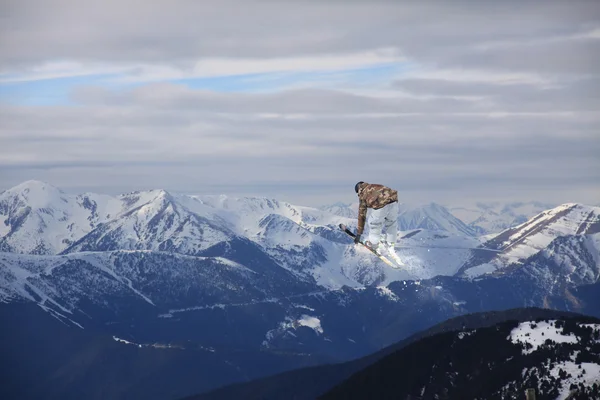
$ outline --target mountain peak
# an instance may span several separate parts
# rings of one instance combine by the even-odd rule
[[[573,202],[566,202],[568,203],[563,203],[549,210],[550,211],[560,211],[578,206],[581,206],[581,204]]]
[[[173,196],[167,191],[163,189],[161,189],[153,191],[156,195],[157,198],[169,200],[173,200]]]
[[[431,202],[427,204],[423,207],[430,209],[443,212],[445,213],[449,213],[449,211],[443,206],[442,205],[435,202]]]
[[[57,191],[61,192],[61,190],[54,186],[44,181],[36,180],[27,180],[7,190],[14,192],[21,192],[26,190],[53,191]]]
[[[157,202],[162,203],[167,202],[174,202],[174,197],[170,193],[163,189],[152,189],[154,190],[140,191],[135,191],[119,195],[119,199],[125,204],[126,207],[132,207],[135,205],[140,206],[146,204]]]
[[[35,180],[28,180],[1,193],[0,201],[16,197],[26,202],[31,208],[44,208],[61,204],[67,202],[66,195],[63,191],[52,185],[46,182]]]
[[[420,206],[415,206],[405,203],[399,204],[399,230],[404,231],[414,229],[423,229],[435,231],[443,231],[470,236],[475,236],[475,232],[460,220],[452,215],[444,206],[433,202]]]
[[[546,224],[554,222],[558,219],[563,220],[562,224],[566,224],[568,228],[572,228],[577,231],[573,233],[587,233],[580,230],[581,225],[597,223],[600,218],[600,210],[598,207],[588,206],[583,204],[571,202],[572,203],[564,203],[551,209],[543,211],[524,223],[514,228],[518,230],[523,227],[534,225]],[[567,234],[572,234],[568,231],[567,229]]]

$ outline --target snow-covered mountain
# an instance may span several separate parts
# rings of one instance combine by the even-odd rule
[[[167,252],[145,251],[107,251],[103,252],[83,252],[57,256],[36,256],[0,253],[0,300],[20,298],[38,302],[43,308],[55,310],[67,315],[77,312],[84,304],[111,309],[127,304],[131,307],[164,310],[172,308],[198,307],[203,305],[263,302],[270,298],[292,296],[318,290],[316,285],[299,281],[286,270],[264,262],[245,261],[243,265],[236,260],[235,254],[229,254],[225,257],[196,257]],[[112,299],[112,304],[105,303],[108,298]]]
[[[431,252],[422,245],[425,235],[430,246],[438,238],[425,229],[420,235],[420,247],[398,250],[405,254],[408,267],[404,270],[391,269],[364,248],[353,246],[350,239],[337,227],[342,222],[354,230],[356,226],[356,213],[338,205],[329,210],[299,206],[271,199],[254,197],[234,198],[226,196],[189,196],[154,190],[111,196],[93,194],[69,195],[44,182],[29,181],[0,194],[0,250],[14,253],[49,255],[94,251],[141,250],[166,251],[193,256],[203,256],[215,254],[216,249],[246,240],[255,243],[265,255],[282,267],[306,281],[312,281],[329,288],[338,288],[344,285],[356,287],[372,284],[382,284],[400,279],[420,279],[442,274],[454,274],[469,251],[460,248],[453,258],[438,251]],[[446,232],[465,232],[464,226],[442,208],[432,205],[418,210],[406,208],[400,218],[401,226],[429,228]],[[469,240],[469,246],[474,247],[478,244],[477,240]],[[399,232],[399,238],[415,232]],[[460,233],[454,236],[461,242]]]
[[[544,203],[540,202],[526,202],[502,203],[498,202],[484,203],[479,202],[473,207],[454,206],[449,209],[452,214],[467,224],[479,234],[490,234],[497,233],[523,223],[532,217],[546,210],[556,207],[557,204]]]
[[[82,251],[135,250],[148,250],[169,251],[183,254],[194,255],[211,246],[231,238],[234,234],[221,224],[215,223],[209,208],[194,204],[196,211],[205,211],[201,213],[192,212],[186,202],[187,198],[178,198],[162,190],[137,193],[120,196],[118,200],[125,205],[117,217],[102,224],[83,236],[70,246],[61,251],[61,253],[70,253]]]
[[[353,246],[350,239],[338,229],[339,222],[355,228],[357,220],[347,217],[355,214],[354,205],[337,204],[321,209],[300,206],[265,198],[234,198],[226,196],[191,196],[174,194],[161,190],[128,193],[115,197],[95,194],[69,195],[44,182],[29,181],[0,194],[0,250],[13,253],[48,255],[127,250],[147,250],[205,257],[224,254],[225,249],[240,245],[246,250],[248,242],[266,259],[293,274],[299,279],[332,289],[344,286],[383,285],[401,279],[426,279],[438,275],[452,275],[457,272],[471,277],[517,265],[546,249],[556,238],[568,235],[591,235],[598,230],[598,208],[574,204],[567,204],[543,212],[528,221],[492,237],[476,237],[473,230],[451,214],[446,208],[434,203],[418,206],[400,205],[398,252],[408,266],[404,270],[391,269],[362,247]],[[582,249],[569,249],[572,254],[588,249],[591,254],[597,254],[596,238],[574,241]],[[529,205],[511,204],[510,210],[522,210]],[[471,250],[482,246],[496,251]],[[563,243],[560,252],[567,251]]]
[[[118,216],[123,210],[123,205],[118,199],[107,196],[92,194],[83,194],[76,196],[68,195],[62,191],[46,183],[37,181],[28,181],[0,193],[0,250],[26,254],[56,254],[95,228],[100,224]]]
[[[336,215],[350,219],[356,219],[358,214],[358,202],[354,203],[347,203],[349,204],[339,202],[333,204],[321,207],[320,209],[334,215]]]
[[[559,236],[588,234],[597,229],[598,208],[568,204],[539,214],[531,220],[492,237],[476,237],[473,230],[451,214],[446,208],[434,203],[417,206],[400,205],[397,251],[407,265],[404,270],[391,269],[362,247],[353,246],[350,239],[338,229],[338,224],[343,223],[353,228],[356,224],[354,205],[337,204],[321,209],[293,205],[273,199],[251,197],[235,198],[224,196],[193,196],[174,194],[161,190],[129,193],[113,197],[95,194],[69,195],[44,182],[28,181],[0,194],[0,249],[11,253],[48,255],[127,250],[145,250],[175,253],[190,256],[221,256],[229,247],[242,246],[246,252],[249,243],[266,259],[293,274],[300,280],[333,289],[345,286],[384,285],[401,279],[426,279],[434,276],[459,274],[473,276],[502,269],[509,265],[518,265],[547,247]],[[598,254],[594,238],[578,242],[593,254]],[[481,246],[497,250],[496,252],[472,250]],[[511,210],[522,209],[527,205],[513,204]]]
[[[399,206],[398,226],[401,231],[408,231],[420,229],[443,232],[454,234],[470,236],[476,236],[476,231],[451,213],[447,208],[434,202],[426,204],[416,204],[400,203]],[[350,204],[338,203],[321,208],[330,213],[347,218],[356,220],[358,213],[358,202]]]
[[[436,203],[431,203],[425,205],[413,206],[401,204],[399,208],[399,229],[405,231],[415,229],[423,229],[433,231],[439,231],[468,236],[476,236],[476,232],[471,228],[467,226],[464,222],[452,215],[448,209]]]
[[[475,276],[487,273],[504,273],[530,262],[536,257],[541,257],[548,260],[552,259],[557,264],[575,270],[586,269],[585,275],[590,274],[597,277],[600,257],[600,208],[587,206],[574,203],[567,203],[541,213],[522,224],[504,231],[484,243],[482,247],[499,250],[499,252],[484,252],[475,250],[468,261],[461,267],[459,274]]]

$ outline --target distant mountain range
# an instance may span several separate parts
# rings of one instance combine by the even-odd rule
[[[522,202],[502,203],[498,202],[484,203],[480,202],[471,207],[457,206],[444,206],[434,202],[423,204],[410,204],[401,202],[399,224],[402,230],[423,229],[441,231],[470,236],[478,236],[494,234],[524,223],[537,214],[560,205],[556,204],[536,202]],[[333,214],[351,219],[356,219],[358,211],[358,203],[343,203],[339,202],[320,209]]]
[[[488,234],[497,233],[523,223],[532,217],[544,211],[557,207],[559,204],[544,203],[538,202],[524,202],[502,203],[498,202],[486,203],[479,202],[473,207],[450,207],[449,211],[458,218],[479,234],[483,235]]]
[[[418,229],[440,232],[445,232],[458,235],[473,236],[477,236],[477,230],[470,227],[451,213],[447,208],[439,204],[434,203],[415,205],[400,203],[399,208],[398,226],[401,231],[408,231]],[[347,204],[341,203],[321,208],[325,211],[343,217],[356,220],[358,212],[358,203]]]
[[[366,356],[444,320],[467,313],[530,306],[576,311],[599,316],[600,234],[598,230],[600,208],[568,203],[536,214],[524,223],[484,237],[439,205],[401,208],[397,250],[408,266],[402,270],[392,269],[361,247],[357,247],[338,227],[339,222],[356,229],[353,207],[340,204],[320,209],[295,205],[266,198],[233,198],[225,196],[190,196],[156,190],[112,196],[93,194],[70,195],[44,182],[29,181],[0,193],[0,309],[15,317],[11,307],[32,303],[58,321],[91,334],[118,338],[118,346],[159,344],[164,351],[194,351],[200,365],[224,365],[219,379],[195,376],[179,383],[176,396],[192,395],[221,386],[305,366],[339,362]],[[147,398],[158,398],[139,381],[113,377],[125,391],[111,393],[111,398],[127,398],[126,394],[142,390]],[[78,396],[91,399],[100,382],[78,376],[77,382],[86,382]],[[30,325],[42,320],[39,313],[31,312]],[[90,358],[89,371],[94,371],[100,361]],[[58,397],[69,398],[68,384]],[[40,343],[39,352],[53,354]],[[54,339],[51,334],[45,342],[49,347]],[[267,363],[257,369],[255,360]],[[24,374],[34,373],[23,364]],[[18,334],[6,340],[18,340]]]

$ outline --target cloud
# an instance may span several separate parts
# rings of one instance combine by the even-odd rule
[[[10,0],[3,9],[0,26],[0,89],[11,88],[0,107],[0,187],[4,188],[27,178],[44,179],[68,187],[124,188],[159,187],[176,190],[276,194],[291,200],[354,200],[351,188],[357,180],[373,180],[399,187],[404,196],[423,200],[468,199],[489,197],[562,201],[589,201],[600,198],[599,118],[599,2],[428,2],[354,1],[336,2],[296,1],[223,1],[219,2],[112,0],[97,2]],[[63,105],[16,102],[28,81],[27,100],[41,94],[37,81],[56,80],[44,90],[68,99]]]
[[[551,84],[515,83],[480,82],[439,79],[428,79],[410,78],[397,81],[392,85],[398,89],[417,96],[430,96],[479,99],[481,103],[488,102],[494,109],[516,112],[552,112],[597,112],[600,108],[600,76],[577,78],[558,80]]]
[[[304,1],[271,2],[267,1],[225,1],[214,3],[191,1],[154,1],[150,4],[135,0],[94,2],[55,0],[45,1],[42,7],[36,0],[8,1],[5,10],[5,23],[0,25],[1,70],[10,71],[13,67],[38,66],[49,60],[86,63],[139,64],[147,68],[152,65],[163,74],[172,74],[182,70],[213,73],[225,66],[225,72],[236,71],[245,64],[248,70],[264,70],[264,62],[284,65],[292,61],[325,62],[336,63],[336,57],[368,58],[381,49],[388,53],[396,48],[397,54],[427,63],[467,66],[460,58],[471,56],[473,62],[484,63],[485,58],[494,57],[503,60],[505,51],[525,52],[526,56],[538,50],[561,63],[560,53],[597,36],[592,33],[599,27],[597,17],[600,7],[596,2],[576,2],[548,1],[543,4],[514,2],[496,4],[474,5],[472,1],[418,3],[410,4],[381,1],[320,2]],[[554,64],[531,56],[512,61],[517,66],[529,71]],[[562,46],[558,48],[522,45],[548,36],[563,38],[548,44]],[[481,50],[486,43],[504,45],[487,52]],[[580,52],[584,48],[578,47],[572,50],[577,59],[585,55]]]
[[[218,189],[225,183],[231,187],[253,185],[291,187],[295,184],[334,188],[358,179],[384,181],[410,192],[409,196],[428,197],[432,189],[443,191],[481,192],[485,188],[493,190],[521,188],[525,194],[550,184],[572,190],[588,190],[598,182],[600,144],[595,129],[599,119],[581,120],[576,116],[544,114],[520,114],[498,117],[488,115],[493,108],[480,111],[478,105],[468,101],[460,102],[457,113],[450,112],[457,102],[442,99],[430,100],[384,99],[335,91],[311,90],[245,95],[199,92],[174,85],[161,85],[120,92],[100,91],[90,96],[88,105],[75,107],[13,107],[2,111],[0,129],[3,146],[0,152],[1,169],[53,176],[57,171],[79,177],[82,183],[91,180],[106,181],[101,175],[114,176],[113,185],[131,182],[161,187]],[[383,117],[370,114],[387,110],[389,115]],[[290,188],[289,196],[299,195]]]
[[[600,70],[600,39],[593,37],[589,37],[572,39],[566,36],[564,40],[531,44],[515,43],[509,46],[493,47],[483,50],[466,51],[458,52],[445,60],[445,64],[452,67],[468,65],[475,68],[486,68],[509,71],[513,70],[529,72],[573,75],[578,74],[593,74]]]

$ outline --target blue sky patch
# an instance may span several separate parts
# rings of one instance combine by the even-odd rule
[[[239,75],[163,80],[171,83],[184,85],[192,89],[199,89],[220,92],[230,92],[248,93],[269,92],[294,88],[316,87],[320,88],[355,87],[374,87],[386,84],[395,77],[411,68],[410,64],[387,63],[371,67],[330,71],[298,72],[274,72]],[[94,75],[54,78],[26,81],[0,83],[0,102],[11,104],[35,106],[52,105],[74,105],[70,95],[73,89],[83,86],[98,86],[114,89],[129,89],[136,86],[141,86],[149,82],[139,82],[131,83],[120,80],[123,75],[110,74]]]

